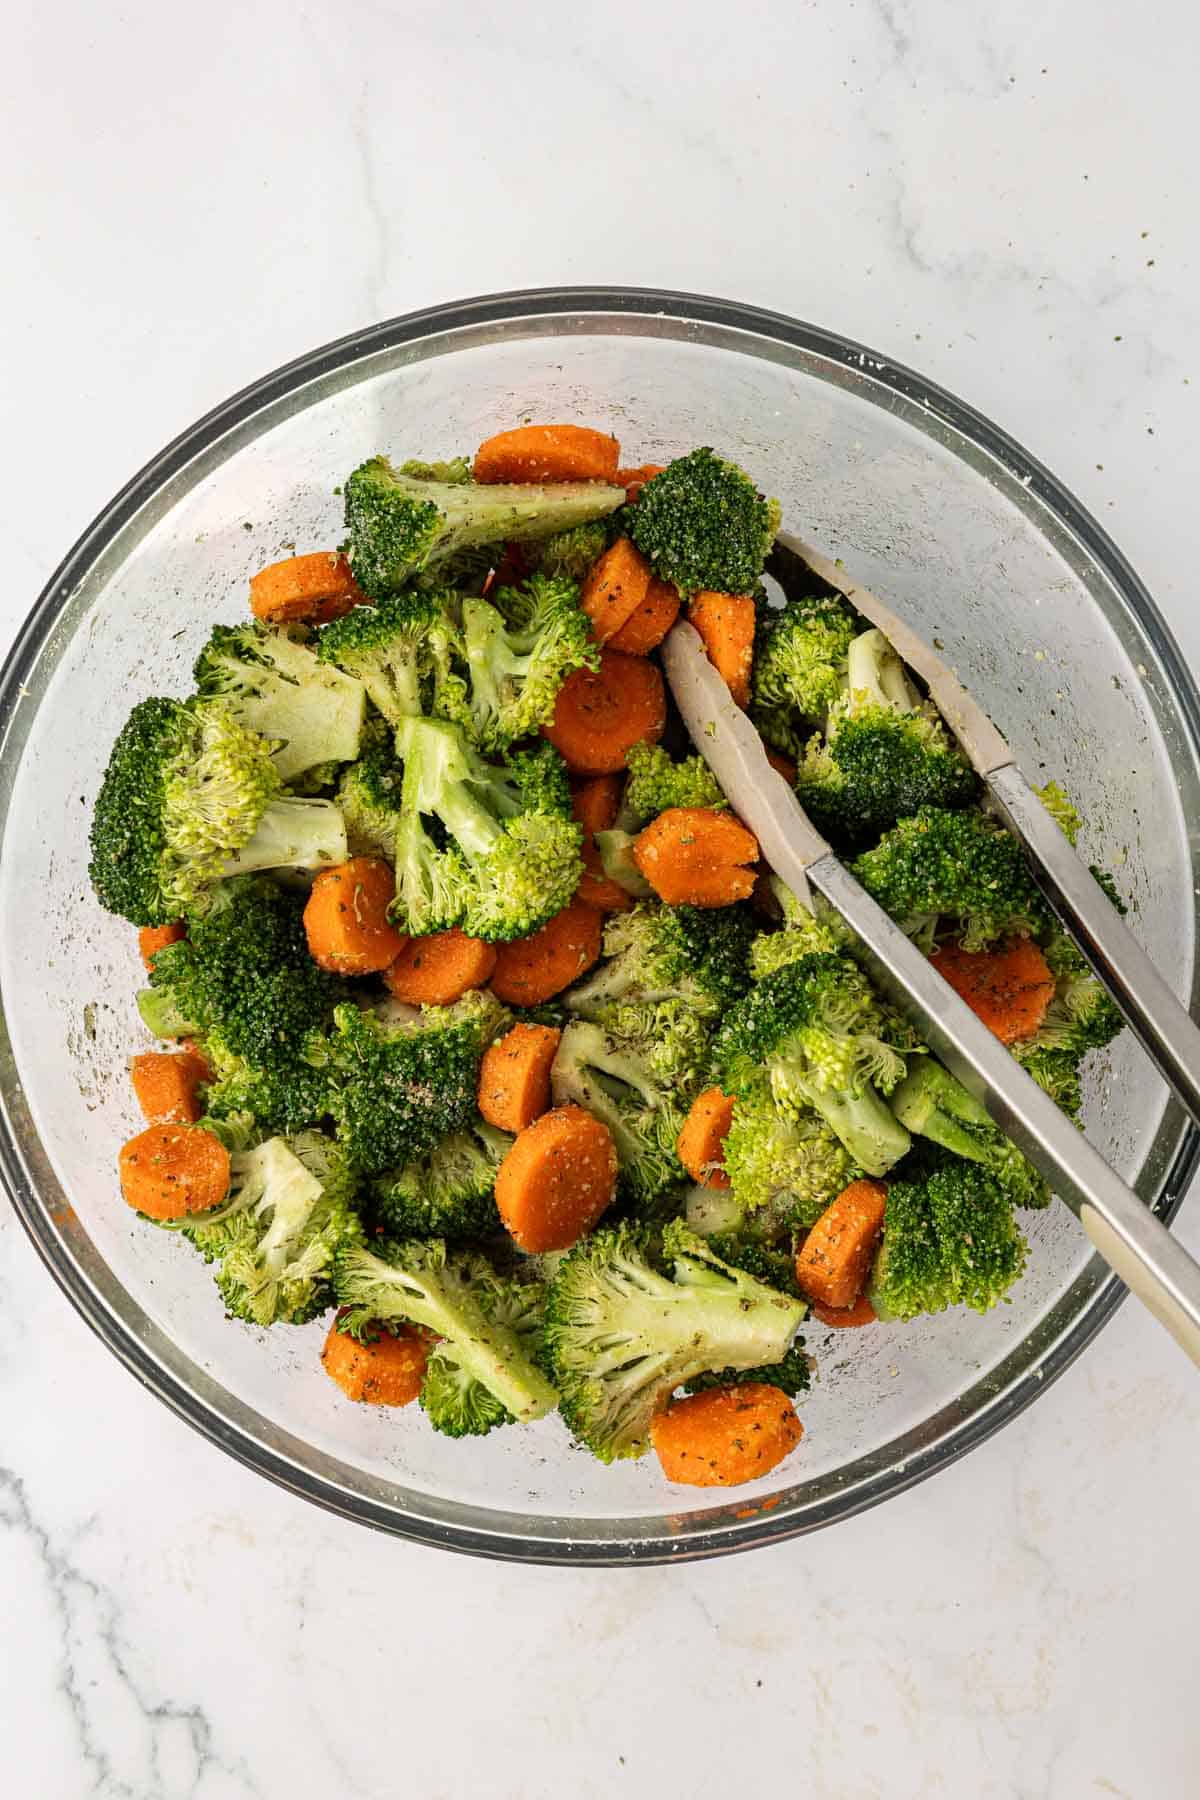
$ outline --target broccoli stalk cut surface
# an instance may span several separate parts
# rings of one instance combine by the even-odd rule
[[[497,606],[484,599],[463,600],[460,659],[433,701],[438,714],[460,725],[471,742],[485,752],[502,751],[518,739],[530,736],[552,721],[557,693],[569,675],[580,668],[599,668],[599,651],[573,581],[534,574],[523,590],[501,590]]]
[[[766,741],[791,755],[800,755],[808,735],[804,722],[820,719],[844,691],[850,644],[861,629],[858,616],[841,596],[814,596],[791,599],[782,610],[767,615],[756,646],[752,688],[752,717]]]
[[[379,1176],[429,1155],[444,1139],[466,1127],[474,1114],[479,1062],[485,1050],[508,1018],[501,1004],[489,993],[472,992],[450,1007],[424,1007],[417,1021],[394,1023],[348,1003],[336,1008],[330,1054],[341,1076],[336,1098],[337,1134],[354,1164],[366,1175]]]
[[[968,951],[985,949],[1006,935],[1045,937],[1051,927],[1051,916],[1034,883],[1018,841],[1002,827],[972,808],[956,811],[934,806],[925,806],[887,831],[875,846],[854,858],[852,872],[889,915],[928,952],[943,938],[954,938]]]
[[[629,1227],[601,1230],[581,1242],[563,1261],[550,1283],[546,1307],[545,1342],[564,1417],[573,1434],[604,1462],[645,1453],[654,1415],[678,1388],[709,1371],[761,1368],[783,1363],[806,1312],[804,1304],[722,1261],[701,1238],[674,1220],[663,1231],[663,1271],[651,1260],[645,1234]]]
[[[1028,1247],[1013,1218],[1011,1204],[1000,1182],[978,1164],[955,1161],[933,1172],[923,1181],[895,1181],[888,1188],[883,1235],[869,1286],[869,1296],[879,1317],[905,1319],[961,1304],[984,1313],[1003,1298],[1024,1270]]]
[[[325,766],[351,762],[358,756],[364,720],[366,693],[361,683],[316,657],[303,628],[278,629],[250,622],[234,627],[216,626],[195,664],[194,677],[200,695],[225,699],[241,725],[271,741],[274,766],[284,783]]]
[[[1011,1204],[1029,1207],[1047,1206],[1050,1194],[1042,1177],[991,1119],[985,1108],[954,1076],[930,1059],[922,1060],[891,1095],[891,1105],[898,1119],[912,1135],[930,1140],[956,1156],[981,1165],[989,1171]]]
[[[377,1178],[373,1186],[375,1216],[385,1232],[398,1237],[441,1237],[454,1240],[488,1236],[499,1231],[500,1223],[493,1196],[497,1170],[512,1143],[511,1137],[476,1117],[463,1129],[448,1136],[423,1159]]]
[[[622,798],[623,806],[629,809],[639,824],[644,824],[663,811],[678,807],[726,808],[728,803],[702,756],[693,755],[676,762],[662,746],[642,741],[630,750],[626,758],[628,775]]]
[[[381,1240],[372,1252],[360,1245],[345,1245],[335,1259],[333,1282],[337,1302],[350,1311],[340,1324],[343,1331],[369,1330],[372,1322],[406,1322],[435,1332],[440,1340],[431,1399],[435,1418],[445,1430],[457,1415],[463,1431],[479,1431],[478,1413],[465,1397],[449,1394],[446,1365],[451,1363],[465,1380],[479,1385],[511,1419],[526,1422],[542,1416],[554,1407],[558,1395],[532,1359],[527,1343],[500,1317],[494,1294],[500,1279],[482,1256],[448,1250],[443,1241]]]
[[[613,1137],[621,1182],[636,1203],[650,1202],[686,1178],[676,1147],[688,1105],[678,1096],[678,1089],[653,1072],[649,1060],[651,1045],[625,1042],[593,1023],[575,1019],[564,1029],[550,1074],[555,1105],[577,1104],[605,1123]]]
[[[624,503],[624,490],[601,483],[527,484],[512,485],[433,480],[397,471],[384,456],[376,456],[356,469],[344,483],[347,554],[357,582],[375,600],[395,592],[419,572],[438,569],[461,552],[501,542],[539,540],[602,518]]]
[[[285,798],[268,741],[242,726],[227,700],[193,698],[185,702],[153,697],[136,706],[115,742],[96,803],[91,828],[91,881],[101,905],[139,925],[163,924],[204,908],[214,885],[233,873],[285,867],[316,868],[345,859],[346,839],[340,812],[328,801]]]
[[[779,525],[779,502],[765,500],[743,469],[715,455],[711,448],[700,448],[674,461],[641,488],[636,506],[629,509],[629,533],[660,579],[674,584],[685,598],[702,589],[735,595],[754,594]]]
[[[330,1297],[329,1280],[336,1248],[362,1236],[353,1207],[355,1179],[338,1147],[316,1132],[306,1132],[289,1141],[279,1136],[231,1156],[231,1196],[213,1218],[185,1227],[185,1233],[208,1260],[218,1262],[216,1281],[229,1313],[251,1324],[305,1323],[327,1307]]]
[[[782,1116],[803,1119],[814,1110],[822,1117],[858,1167],[872,1175],[883,1175],[909,1149],[909,1135],[882,1098],[904,1077],[907,1053],[920,1049],[907,1027],[880,1002],[860,969],[843,956],[818,952],[788,964],[762,979],[725,1017],[714,1041],[713,1068],[726,1091],[752,1099],[767,1089]]]
[[[397,891],[393,917],[413,936],[461,925],[469,934],[494,942],[527,936],[570,902],[582,875],[581,829],[570,816],[570,796],[562,761],[549,744],[511,755],[501,768],[488,764],[466,744],[458,729],[441,721],[408,719],[397,729],[396,746],[405,767],[401,798],[402,823],[394,847]],[[449,843],[439,848],[423,821],[423,815],[436,817],[445,828]]]
[[[979,781],[931,702],[922,700],[910,684],[898,655],[881,632],[873,629],[857,635],[849,645],[844,689],[828,708],[823,729],[809,740],[797,767],[796,794],[819,828],[836,841],[863,843],[922,806],[964,807],[976,797]]]

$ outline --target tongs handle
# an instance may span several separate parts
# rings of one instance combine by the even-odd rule
[[[1200,1123],[1200,1029],[1135,938],[1017,767],[1011,763],[988,774],[985,783],[1002,818],[1029,850],[1031,871],[1047,900],[1110,993],[1140,1043],[1194,1120]]]

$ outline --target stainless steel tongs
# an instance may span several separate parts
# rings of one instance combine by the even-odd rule
[[[833,907],[859,936],[879,984],[916,1021],[932,1051],[985,1103],[990,1114],[1071,1207],[1098,1252],[1200,1365],[1200,1267],[846,869],[808,819],[793,791],[767,760],[762,740],[708,660],[697,632],[680,623],[665,641],[664,662],[672,692],[691,737],[759,843],[767,864],[811,907],[814,894]],[[1002,818],[1026,846],[1035,878],[1154,1060],[1194,1118],[1200,1119],[1200,1031],[1139,947],[1018,769],[1004,738],[932,650],[878,598],[852,583],[838,567],[796,538],[780,536],[773,565],[786,584],[801,578],[841,593],[869,623],[879,628],[922,681],[988,789]]]

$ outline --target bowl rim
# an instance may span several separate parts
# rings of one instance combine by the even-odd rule
[[[1124,600],[1160,661],[1192,753],[1200,762],[1200,695],[1189,668],[1143,582],[1098,521],[1050,471],[990,419],[916,371],[836,332],[769,309],[710,296],[641,287],[568,286],[504,291],[421,308],[344,335],[279,367],[230,396],[174,438],[117,492],[79,536],[32,606],[0,667],[0,765],[12,756],[11,727],[24,681],[73,592],[124,527],[167,482],[234,426],[312,381],[372,355],[437,334],[524,318],[655,314],[724,327],[815,354],[913,402],[974,442],[1033,494],[1080,545]],[[75,1309],[124,1366],[179,1417],[239,1462],[327,1511],[417,1542],[493,1559],[579,1566],[621,1566],[694,1560],[790,1539],[876,1505],[964,1455],[1019,1413],[1064,1372],[1113,1314],[1128,1291],[1115,1275],[1103,1276],[1075,1318],[1020,1375],[902,1465],[880,1469],[849,1488],[810,1503],[802,1516],[761,1510],[672,1536],[666,1513],[658,1536],[563,1538],[487,1530],[400,1511],[297,1465],[220,1413],[159,1362],[111,1311],[62,1247],[21,1153],[4,1094],[0,1092],[0,1176],[34,1248]],[[1154,1211],[1171,1222],[1200,1163],[1200,1129],[1188,1121],[1160,1181]],[[7,794],[0,795],[0,830],[7,816]]]

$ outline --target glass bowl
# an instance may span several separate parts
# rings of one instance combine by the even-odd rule
[[[632,464],[711,444],[749,467],[797,531],[825,547],[942,646],[1012,740],[1027,770],[1061,778],[1089,821],[1088,852],[1116,869],[1140,938],[1192,999],[1197,868],[1185,821],[1199,816],[1197,693],[1144,588],[1100,529],[1054,478],[981,416],[911,372],[824,330],[736,304],[658,292],[592,289],[509,294],[421,312],[356,334],[264,378],[188,430],[117,496],[69,555],[26,621],[0,680],[0,994],[0,1167],[28,1233],[75,1307],[138,1378],[227,1452],[314,1502],[402,1536],[496,1558],[613,1564],[718,1554],[811,1530],[889,1497],[979,1443],[1043,1390],[1110,1316],[1122,1293],[1061,1206],[1028,1218],[1030,1269],[1007,1308],[849,1334],[809,1331],[820,1377],[803,1403],[804,1444],[778,1472],[726,1496],[665,1486],[653,1458],[607,1469],[572,1445],[557,1418],[464,1444],[437,1437],[418,1415],[350,1405],[318,1363],[323,1324],[264,1332],[226,1321],[207,1267],[180,1242],[135,1220],[116,1191],[116,1147],[137,1125],[125,1068],[140,1035],[132,997],[141,977],[133,930],[96,908],[86,882],[88,812],[113,736],[130,704],[153,691],[186,691],[191,660],[214,619],[244,617],[248,575],[268,561],[339,540],[338,481],[376,449],[449,455],[520,419],[578,419],[613,429]],[[1197,1136],[1132,1044],[1122,1040],[1090,1084],[1085,1120],[1097,1145],[1169,1219],[1196,1163]]]

